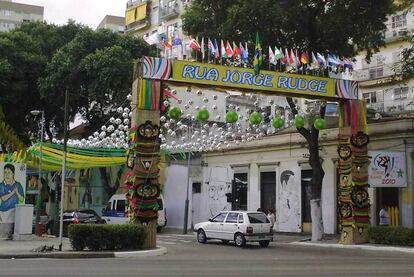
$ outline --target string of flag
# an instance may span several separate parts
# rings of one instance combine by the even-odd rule
[[[261,46],[259,35],[257,32],[253,58],[251,56],[247,42],[241,43],[231,42],[228,40],[208,38],[201,37],[201,39],[190,37],[186,44],[187,48],[196,53],[196,59],[200,57],[202,62],[221,64],[253,68],[257,74],[263,66],[265,53],[267,53],[268,69],[283,72],[304,73],[308,71],[321,70],[328,70],[337,73],[352,73],[354,67],[352,59],[343,57],[329,53],[326,54],[314,51],[301,51],[298,49],[291,49],[274,46],[270,46],[264,51]],[[147,43],[159,45],[161,49],[165,51],[171,49],[175,46],[182,46],[184,49],[184,43],[182,39],[177,36],[175,38],[169,37],[167,39],[163,38],[158,42],[152,38],[146,39]]]

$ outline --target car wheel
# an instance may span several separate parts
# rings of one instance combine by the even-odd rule
[[[204,231],[205,230],[200,229],[199,231],[198,229],[197,235],[197,239],[199,243],[206,243],[207,240],[206,235]]]
[[[229,242],[229,240],[222,240],[223,245],[224,244],[228,244]]]
[[[268,247],[270,243],[270,241],[266,240],[264,241],[259,241],[260,246],[263,247]]]
[[[246,241],[244,235],[240,233],[237,233],[235,236],[234,240],[237,247],[244,247],[246,243]]]

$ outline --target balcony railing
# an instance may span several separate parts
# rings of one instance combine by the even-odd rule
[[[409,24],[407,25],[402,27],[392,28],[388,27],[384,34],[384,38],[386,42],[390,42],[403,39],[408,37],[414,34],[414,24]]]
[[[369,67],[358,70],[353,71],[353,78],[358,81],[365,81],[379,79],[393,77],[400,68],[401,64],[399,63],[393,63],[391,64],[386,64],[379,66]]]
[[[129,8],[143,3],[150,2],[150,0],[129,0],[127,3],[127,8]]]
[[[173,7],[160,7],[159,12],[159,17],[160,21],[162,21],[167,20],[172,18],[177,17],[180,15],[180,11],[178,5],[174,5]]]

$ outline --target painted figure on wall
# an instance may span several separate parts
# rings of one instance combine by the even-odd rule
[[[280,180],[279,205],[277,223],[280,231],[292,231],[297,229],[299,223],[297,219],[300,219],[300,210],[298,198],[295,192],[295,175],[293,171],[289,170],[284,170],[280,176]]]
[[[227,200],[226,193],[231,193],[231,181],[228,179],[230,178],[229,169],[224,167],[216,167],[210,169],[210,175],[208,185],[207,187],[208,191],[208,208],[210,217],[215,215],[221,211],[226,210],[231,210],[231,203],[228,203]]]
[[[14,164],[5,164],[3,171],[3,180],[0,184],[0,211],[3,215],[0,218],[4,223],[13,219],[9,218],[13,216],[10,212],[14,210],[16,204],[20,204],[24,203],[24,190],[20,182],[15,180],[15,172],[16,170]]]

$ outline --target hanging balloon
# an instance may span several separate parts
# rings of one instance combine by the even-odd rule
[[[272,125],[273,127],[278,129],[279,128],[283,127],[284,123],[283,119],[282,119],[279,117],[275,118],[273,118],[272,121]]]
[[[203,108],[199,110],[197,114],[197,120],[204,122],[208,120],[209,118],[209,113],[207,109]]]
[[[225,118],[227,123],[233,123],[237,122],[238,118],[238,114],[234,111],[230,111],[226,114],[226,118]]]
[[[261,123],[262,119],[262,118],[261,114],[255,111],[256,112],[251,113],[250,117],[249,118],[249,122],[254,125],[257,125]]]
[[[315,119],[314,123],[314,127],[319,130],[324,129],[326,125],[325,120],[321,118],[316,118],[318,119]]]
[[[168,112],[168,116],[172,119],[179,120],[182,114],[182,112],[180,108],[178,107],[171,107]]]
[[[298,116],[295,117],[294,122],[296,128],[300,128],[304,127],[305,121],[303,116],[298,115]]]

